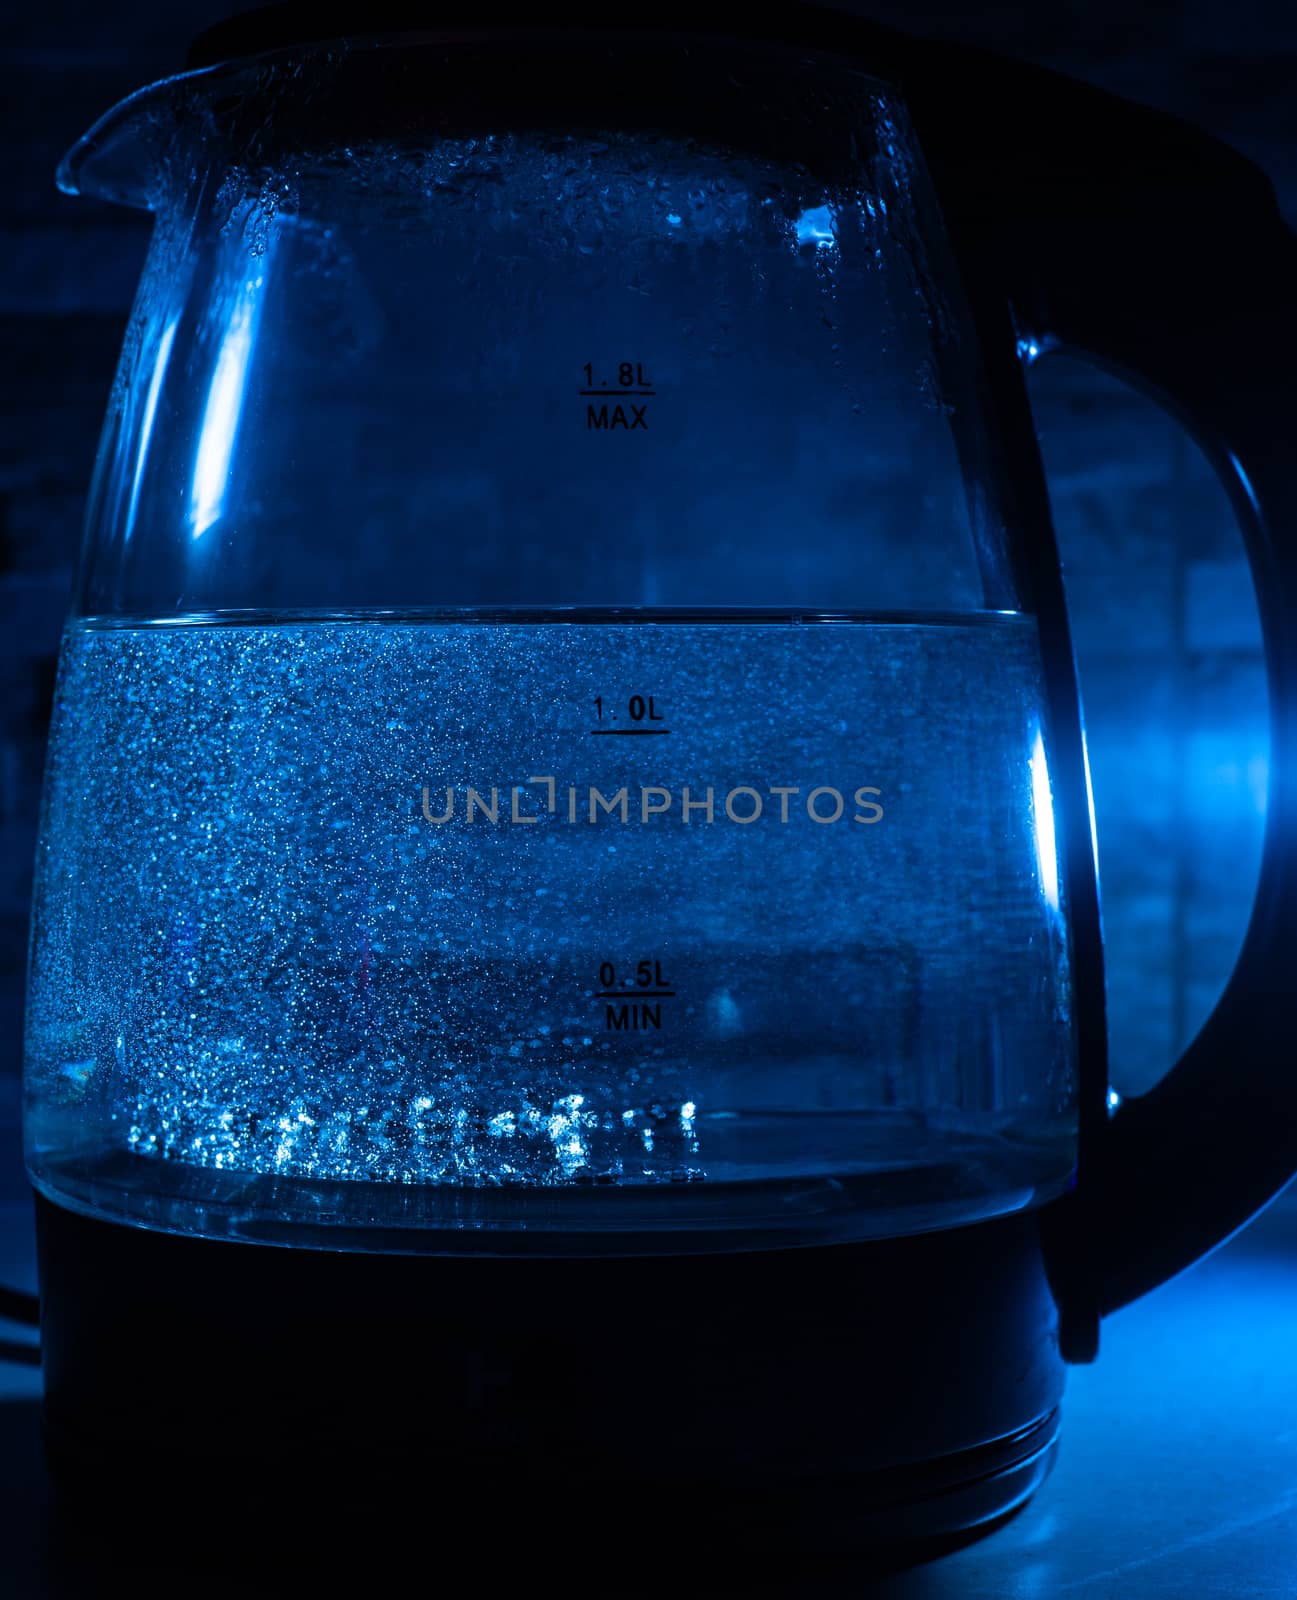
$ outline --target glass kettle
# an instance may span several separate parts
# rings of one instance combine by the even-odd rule
[[[1106,1119],[1098,903],[1079,711],[1048,512],[1021,399],[1020,356],[1054,337],[1137,368],[1211,428],[1218,418],[1184,373],[1157,365],[1172,318],[1100,321],[1101,292],[1040,266],[1062,224],[991,205],[962,172],[948,63],[886,35],[795,8],[739,41],[720,26],[407,29],[322,40],[291,6],[213,30],[187,73],[126,100],[72,150],[62,186],[151,209],[157,220],[106,421],[56,692],[35,891],[26,1047],[26,1143],[46,1244],[46,1283],[66,1319],[49,1406],[69,1436],[105,1401],[87,1366],[76,1273],[304,1275],[268,1320],[284,1330],[360,1271],[394,1286],[472,1281],[516,1328],[523,1282],[598,1303],[656,1351],[679,1303],[716,1325],[796,1281],[821,1300],[852,1274],[894,1303],[891,1364],[940,1366],[931,1327],[997,1366],[1052,1340],[1088,1354],[1096,1317],[1228,1232],[1296,1166],[1292,1134],[1253,1126],[1269,1060],[1210,1093],[1247,1118],[1251,1174],[1218,1121],[1191,1201],[1177,1173],[1201,1123],[1208,1036],[1151,1101]],[[1051,1459],[1061,1378],[1054,1358],[1018,1414],[966,1396],[947,1439],[907,1402],[834,1448],[854,1473],[954,1458],[914,1498],[920,1532],[990,1517],[1034,1484]],[[1279,710],[1270,851],[1256,927],[1221,1017],[1244,997],[1258,1041],[1281,928],[1290,928],[1292,575],[1264,539],[1273,457],[1248,463],[1240,398],[1222,438],[1255,539]],[[695,1423],[711,1472],[730,1472],[757,1430],[805,1477],[825,1438],[800,1439],[758,1360],[731,1412]],[[823,1311],[845,1347],[826,1367],[840,1383],[862,1309]],[[999,1449],[1000,1488],[971,1491],[967,1451]],[[1130,1212],[1128,1243],[1102,1266],[1104,1219]],[[477,1389],[456,1437],[489,1453]],[[480,1354],[481,1324],[441,1339]],[[540,1423],[506,1429],[515,1456]],[[89,1341],[121,1354],[125,1326]],[[521,1336],[499,1358],[516,1377]]]

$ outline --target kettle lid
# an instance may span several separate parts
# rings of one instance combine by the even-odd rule
[[[437,7],[405,0],[379,0],[366,6],[284,0],[226,17],[199,33],[188,48],[186,71],[198,70],[258,55],[361,37],[534,31],[706,35],[775,43],[859,55],[863,46],[886,70],[890,57],[913,47],[914,41],[894,29],[842,11],[801,0],[743,8],[708,0],[689,5],[672,0],[654,6],[650,16],[631,8],[619,9],[578,0],[538,15],[535,7],[504,1],[489,8]]]

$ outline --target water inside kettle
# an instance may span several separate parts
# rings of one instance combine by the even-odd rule
[[[592,1229],[795,1224],[800,1238],[867,1236],[1011,1209],[1057,1191],[1071,1174],[1076,1139],[1067,942],[1055,852],[1035,624],[1019,615],[845,617],[644,612],[227,615],[161,623],[74,622],[65,639],[51,740],[33,938],[38,957],[28,1013],[29,1154],[38,1179],[67,1201],[180,1229],[223,1232],[350,1226]]]

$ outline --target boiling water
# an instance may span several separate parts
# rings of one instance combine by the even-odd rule
[[[351,1242],[445,1243],[445,1229],[584,1233],[745,1230],[806,1239],[901,1231],[1023,1206],[1063,1185],[1073,1167],[1075,1118],[1066,939],[1054,850],[1035,627],[1015,616],[909,620],[709,619],[555,613],[518,620],[400,616],[72,626],[61,659],[38,862],[26,1054],[29,1160],[38,1183],[67,1203],[181,1229],[294,1237],[313,1225]]]

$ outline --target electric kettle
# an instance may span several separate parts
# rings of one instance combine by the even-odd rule
[[[1260,174],[1196,132],[1034,70],[926,44],[802,5],[727,22],[698,8],[622,22],[591,13],[548,28],[511,13],[438,20],[397,4],[347,16],[287,5],[218,25],[195,44],[188,70],[118,105],[64,159],[62,187],[152,210],[155,227],[108,411],[55,696],[36,875],[25,1053],[25,1148],[38,1205],[49,1452],[68,1480],[230,1484],[253,1453],[318,1494],[321,1462],[442,1496],[448,1477],[526,1502],[603,1492],[743,1509],[772,1537],[831,1523],[858,1540],[945,1535],[992,1521],[1040,1483],[1056,1449],[1065,1362],[1093,1356],[1099,1318],[1195,1259],[1249,1217],[1297,1168],[1297,1108],[1286,1014],[1297,928],[1294,870],[1297,567],[1278,530],[1297,521],[1284,406],[1294,358],[1293,245]],[[1021,379],[1025,361],[1063,345],[1128,372],[1180,412],[1221,467],[1249,541],[1266,639],[1274,719],[1267,850],[1247,946],[1215,1017],[1162,1086],[1108,1114],[1098,891],[1082,727],[1057,554]]]

